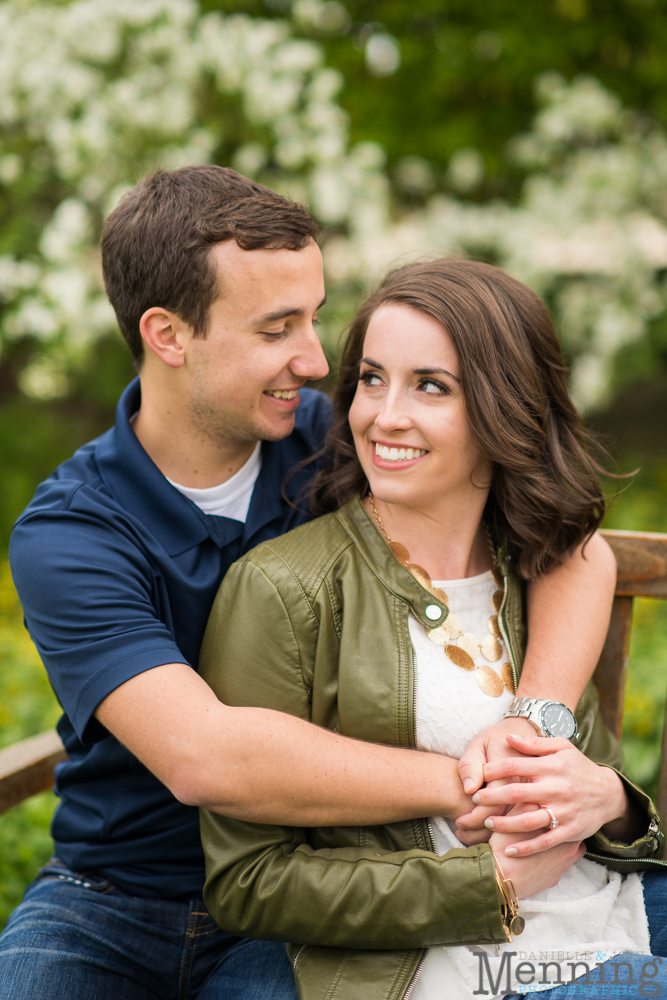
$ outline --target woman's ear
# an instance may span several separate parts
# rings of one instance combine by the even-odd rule
[[[170,367],[175,368],[181,367],[185,360],[184,342],[191,336],[191,331],[176,314],[159,307],[152,307],[142,315],[139,326],[141,335],[147,349]]]

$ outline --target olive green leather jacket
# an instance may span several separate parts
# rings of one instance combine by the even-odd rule
[[[378,827],[302,829],[241,822],[202,810],[201,826],[207,873],[203,899],[222,929],[250,937],[288,941],[301,1000],[397,1000],[405,995],[425,948],[439,944],[476,944],[505,941],[491,849],[485,844],[437,855],[425,818]],[[214,605],[201,653],[200,672],[222,701],[233,706],[259,706],[281,710],[353,738],[406,747],[415,747],[415,671],[408,626],[409,612],[425,627],[433,628],[424,608],[438,602],[399,564],[356,498],[337,511],[256,548],[229,569]],[[646,866],[662,852],[662,833],[654,808],[645,795],[628,783],[628,789],[647,810],[647,834],[632,845],[612,843],[599,834],[589,846],[596,857],[626,871]],[[578,707],[579,748],[597,762],[620,767],[619,745],[602,723],[595,690],[590,684]],[[525,639],[522,588],[499,550],[499,564],[504,577],[504,596],[499,617],[516,679],[520,675]],[[443,622],[449,610],[441,604]]]

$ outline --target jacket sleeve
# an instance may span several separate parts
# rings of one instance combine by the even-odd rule
[[[218,924],[228,932],[251,937],[357,949],[388,949],[421,948],[437,944],[473,944],[505,941],[492,853],[487,845],[453,850],[442,856],[423,850],[388,851],[374,830],[341,831],[348,846],[321,847],[321,841],[333,833],[241,822],[201,809],[202,842],[206,859],[205,903]],[[200,659],[201,674],[226,704],[275,708],[308,720],[318,620],[297,582],[288,580],[277,565],[274,573],[246,558],[233,566],[227,574],[213,608]]]
[[[577,708],[580,733],[576,746],[598,765],[609,767],[617,773],[624,785],[626,793],[638,813],[645,816],[646,832],[632,843],[611,840],[600,831],[587,840],[587,857],[621,872],[650,869],[660,864],[664,853],[664,832],[661,819],[650,797],[631,781],[621,772],[622,754],[619,740],[606,725],[601,713],[598,691],[594,683],[590,680]]]

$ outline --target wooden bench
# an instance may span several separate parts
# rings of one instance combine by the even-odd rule
[[[638,596],[667,599],[667,534],[620,531],[603,531],[614,552],[619,566],[616,593],[608,635],[594,677],[600,696],[602,713],[611,730],[620,736],[622,724],[625,683],[632,618],[633,598]],[[67,756],[55,730],[50,730],[0,751],[0,813],[27,798],[52,787],[54,766]],[[662,815],[667,815],[667,724],[664,729],[659,783],[658,806]]]

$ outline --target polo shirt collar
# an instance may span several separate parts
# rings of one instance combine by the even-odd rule
[[[200,544],[209,537],[221,548],[242,536],[245,544],[265,525],[281,515],[284,502],[281,498],[280,486],[289,467],[285,442],[262,442],[262,465],[253,493],[246,523],[224,517],[206,514],[170,484],[139,442],[130,421],[141,405],[140,379],[136,377],[127,387],[118,402],[114,429],[100,439],[96,454],[97,464],[101,477],[110,493],[126,511],[146,525],[168,554],[173,557]]]
[[[131,417],[139,410],[141,402],[140,380],[137,376],[127,387],[120,398],[117,408],[115,425],[111,433],[102,437],[96,452],[97,465],[101,476],[111,495],[129,513],[142,522],[170,556],[174,556],[199,544],[210,535],[210,531],[198,514],[198,509],[172,486],[141,445],[130,422]]]

